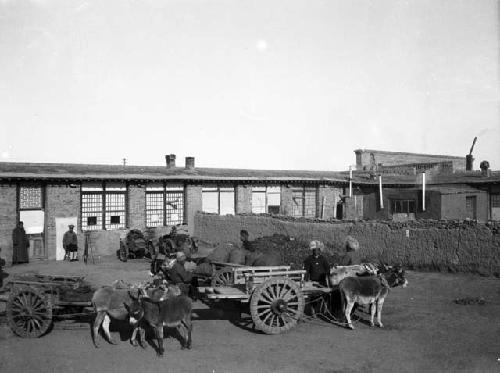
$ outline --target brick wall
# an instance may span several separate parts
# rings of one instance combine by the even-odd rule
[[[237,214],[252,213],[252,186],[248,185],[238,185],[236,188],[236,204],[235,208]]]
[[[486,192],[479,191],[475,192],[448,194],[441,195],[442,203],[442,211],[441,218],[449,220],[458,219],[463,219],[467,216],[466,205],[466,197],[476,197],[477,220],[480,222],[484,222],[488,221],[489,207],[488,196]]]
[[[46,227],[45,232],[45,242],[48,259],[56,259],[56,226],[55,219],[63,217],[77,217],[78,225],[77,223],[76,231],[78,236],[79,248],[83,247],[84,238],[80,228],[80,186],[72,188],[66,185],[56,184],[50,184],[45,187],[45,223]]]
[[[189,233],[193,235],[193,229],[195,222],[195,214],[202,211],[202,185],[187,185],[185,194],[186,198],[185,213],[186,214],[185,219],[188,225]]]
[[[128,227],[131,229],[135,229],[144,230],[146,226],[146,217],[145,210],[146,206],[145,187],[131,184],[128,189]]]
[[[5,184],[0,186],[0,247],[2,250],[0,253],[0,257],[6,260],[8,266],[12,263],[12,254],[13,250],[12,237],[12,232],[16,225],[17,216],[16,205],[16,184]]]
[[[292,197],[293,193],[292,192],[292,187],[289,185],[283,185],[281,188],[281,194],[280,199],[281,197],[280,204],[281,202],[280,213],[283,215],[292,215],[293,208],[292,207],[292,202],[293,204]]]

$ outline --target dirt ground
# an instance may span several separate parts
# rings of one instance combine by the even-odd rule
[[[470,275],[408,272],[409,287],[392,289],[385,303],[382,319],[386,328],[371,328],[359,320],[354,331],[320,321],[304,322],[285,334],[271,336],[252,331],[246,313],[241,321],[231,321],[231,314],[220,307],[209,307],[198,300],[194,306],[193,350],[181,350],[179,341],[172,337],[165,339],[165,356],[159,359],[151,346],[144,350],[129,343],[127,329],[112,328],[114,338],[119,341],[118,345],[111,345],[103,341],[99,350],[92,345],[89,327],[84,324],[79,328],[67,323],[57,323],[47,335],[37,339],[22,339],[13,335],[5,324],[0,324],[0,372],[253,372],[487,372],[500,371],[500,279]],[[86,265],[81,262],[41,262],[7,268],[9,274],[29,272],[56,275],[81,275],[97,286],[121,279],[130,283],[148,280],[148,264],[141,260],[123,263],[112,257],[103,257],[96,265]],[[453,302],[458,297],[483,297],[486,304],[460,305]]]

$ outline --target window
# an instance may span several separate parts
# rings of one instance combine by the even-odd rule
[[[42,209],[42,186],[20,186],[19,189],[19,210]]]
[[[292,216],[299,217],[311,217],[313,218],[317,216],[317,191],[315,187],[304,187],[299,189],[297,188],[292,190]]]
[[[466,218],[473,219],[477,219],[477,200],[476,196],[466,196]]]
[[[279,214],[280,210],[280,199],[281,195],[279,186],[257,186],[252,188],[252,213],[257,214],[265,213],[274,214]]]
[[[202,190],[202,212],[221,214],[219,215],[235,214],[235,196],[234,187],[227,187],[213,186],[211,187],[204,187]]]
[[[21,185],[19,188],[18,202],[19,212],[19,221],[23,222],[25,230],[27,234],[38,234],[44,232],[44,221],[43,198],[43,190],[41,185]]]
[[[492,194],[491,197],[491,219],[494,220],[500,220],[500,194]]]
[[[414,200],[406,200],[400,199],[402,200],[391,200],[391,211],[393,214],[400,213],[405,213],[407,214],[412,213],[416,213],[416,201]]]
[[[126,186],[118,183],[108,183],[104,184],[100,183],[88,184],[82,185],[81,202],[81,218],[82,230],[86,231],[91,230],[98,230],[102,229],[111,230],[126,228]]]
[[[171,185],[151,184],[146,189],[146,226],[151,227],[181,224],[184,222],[184,187],[181,185]]]

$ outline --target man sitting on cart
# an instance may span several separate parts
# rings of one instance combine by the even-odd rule
[[[310,241],[309,247],[312,251],[311,255],[306,258],[304,262],[304,269],[306,270],[305,279],[308,280],[320,283],[322,285],[327,286],[327,279],[329,274],[330,268],[328,261],[321,253],[324,247],[323,242],[316,240]]]
[[[186,254],[183,252],[176,252],[176,261],[170,269],[167,269],[166,274],[167,279],[174,284],[178,285],[184,295],[188,295],[194,298],[195,291],[198,286],[198,282],[196,277],[190,272],[185,269],[186,258]]]

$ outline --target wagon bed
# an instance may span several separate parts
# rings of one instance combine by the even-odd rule
[[[316,283],[304,281],[305,270],[291,270],[291,266],[267,266],[255,267],[239,265],[228,263],[213,263],[216,270],[212,278],[211,286],[199,287],[198,291],[205,299],[214,301],[224,299],[231,299],[248,305],[255,326],[267,334],[278,334],[289,330],[294,327],[303,314],[305,305],[305,300],[314,294],[325,294],[331,292],[330,288],[320,286]]]
[[[66,318],[87,315],[86,308],[91,307],[91,300],[94,290],[85,282],[83,277],[67,276],[53,276],[33,274],[15,276],[6,286],[9,292],[1,295],[0,300],[6,302],[6,313],[9,326],[16,335],[26,338],[33,338],[40,337],[48,331],[53,322],[53,317]]]

